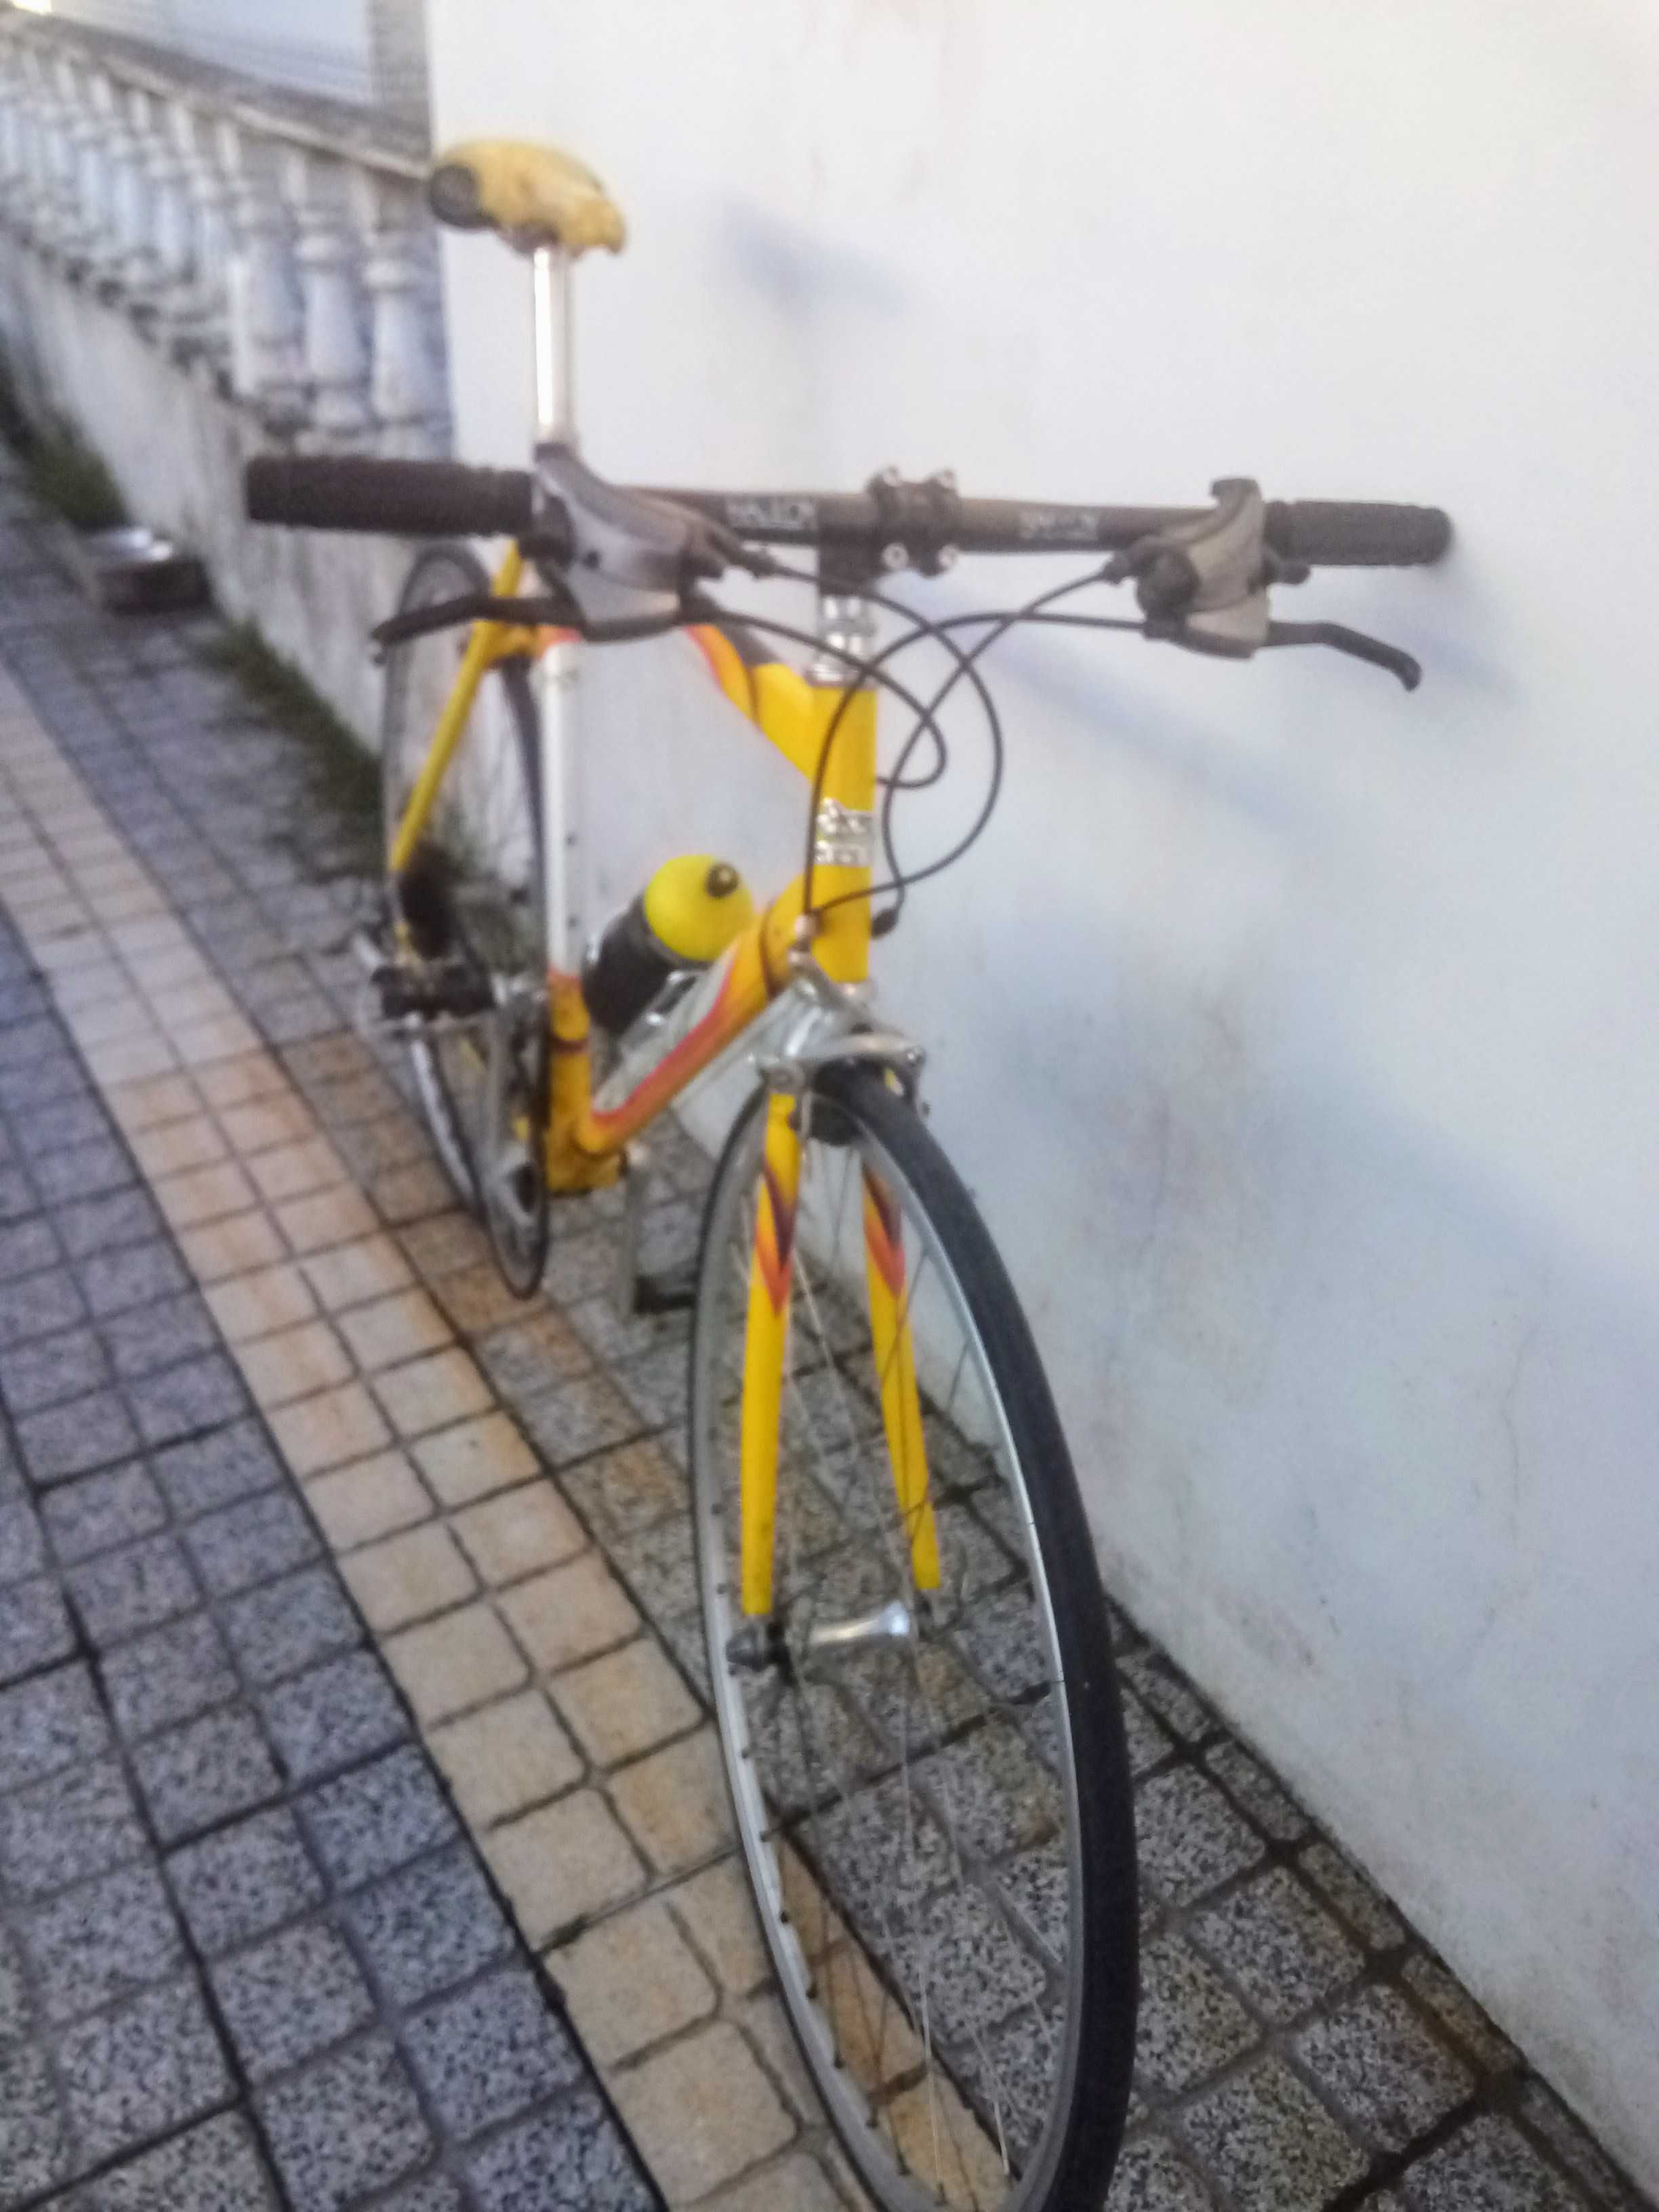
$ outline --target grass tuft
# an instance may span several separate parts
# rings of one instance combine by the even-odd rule
[[[234,678],[249,697],[274,722],[300,741],[305,751],[310,781],[320,810],[341,817],[363,836],[372,864],[378,862],[380,803],[379,765],[296,666],[269,645],[253,622],[246,621],[232,625],[200,648],[204,660]]]
[[[23,460],[30,487],[37,498],[57,511],[76,530],[88,532],[116,527],[128,520],[127,510],[117,483],[103,459],[66,427],[60,425],[32,439],[23,450]]]
[[[87,445],[67,422],[54,418],[43,428],[32,422],[23,406],[10,363],[0,350],[0,439],[20,456],[34,496],[54,509],[76,530],[89,532],[116,527],[128,520],[126,506],[115,479],[100,456]]]

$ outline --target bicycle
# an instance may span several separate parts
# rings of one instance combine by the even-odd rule
[[[380,640],[389,658],[383,749],[387,867],[384,909],[362,944],[380,1022],[408,1042],[433,1139],[459,1192],[483,1213],[507,1279],[527,1294],[541,1278],[553,1197],[641,1179],[641,1133],[766,1021],[771,1042],[715,1168],[690,1283],[632,1273],[636,1306],[692,1305],[688,1461],[712,1700],[750,1885],[791,2023],[826,2108],[863,2185],[890,2212],[945,2203],[1036,2212],[1099,2202],[1123,2130],[1135,2032],[1137,1900],[1131,1786],[1094,1547],[1052,1397],[1014,1291],[975,1206],[917,1110],[921,1049],[879,1019],[866,991],[871,945],[922,872],[896,865],[890,817],[897,797],[943,771],[942,699],[960,686],[996,721],[977,664],[1014,620],[1117,628],[1240,659],[1271,645],[1328,643],[1417,681],[1410,656],[1336,625],[1276,622],[1268,592],[1322,564],[1405,564],[1437,559],[1450,532],[1437,509],[1348,503],[1265,504],[1254,483],[1229,482],[1209,508],[1146,509],[962,498],[950,478],[878,477],[857,495],[632,491],[602,480],[575,454],[570,374],[570,274],[583,251],[623,245],[623,219],[588,171],[550,149],[483,141],[441,158],[429,191],[441,222],[495,231],[530,258],[535,303],[537,443],[531,472],[320,457],[251,463],[247,503],[256,520],[512,543],[492,576],[453,544],[423,551]],[[811,785],[806,856],[796,883],[757,910],[734,872],[703,855],[672,862],[586,950],[570,854],[578,830],[571,684],[580,648],[690,628],[720,686]],[[904,568],[936,575],[962,551],[1088,553],[1089,574],[1018,609],[929,623],[878,589]],[[707,589],[728,568],[793,575],[771,547],[817,553],[815,629],[731,617]],[[418,641],[465,628],[468,643],[428,737],[411,660]],[[898,683],[889,662],[921,634],[947,649],[947,680],[930,702]],[[1086,583],[1133,581],[1140,615],[1128,623],[1060,609]],[[888,690],[918,718],[884,778],[878,768],[877,701]],[[807,647],[804,673],[776,657],[768,631]],[[614,1066],[595,1082],[594,1028],[616,1038]],[[878,645],[880,610],[908,623],[896,644]]]

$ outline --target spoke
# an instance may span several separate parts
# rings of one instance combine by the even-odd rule
[[[1071,1860],[1056,1861],[1073,1805],[1066,1729],[1022,1462],[1011,1454],[1006,1415],[950,1265],[902,1172],[888,1180],[904,1266],[891,1341],[878,1361],[860,1351],[856,1324],[870,1342],[866,1279],[858,1205],[864,1173],[884,1170],[889,1157],[861,1133],[831,1148],[813,1138],[810,1104],[802,1139],[778,1461],[776,1623],[798,1662],[812,1625],[902,1594],[921,1631],[915,1644],[860,1647],[801,1677],[726,1671],[749,1741],[738,1807],[746,1835],[774,1858],[778,1880],[794,1858],[815,1898],[789,1896],[796,1942],[785,1948],[785,1999],[805,2024],[814,2069],[845,2126],[860,2110],[874,2129],[866,2151],[878,2201],[890,2201],[894,2166],[956,2212],[1006,2207],[1055,2111],[1071,1985],[1064,1931],[1076,1923]],[[744,1148],[741,1181],[721,1218],[717,1333],[704,1368],[704,1448],[714,1444],[726,1499],[719,1526],[728,1577],[717,1601],[735,1619],[732,1563],[742,1521],[737,1424],[759,1180],[757,1155]],[[902,1511],[884,1405],[907,1341],[925,1352],[939,1390],[923,1398],[927,1470],[922,1498]],[[939,1509],[944,1605],[918,1610],[910,1538],[918,1502]],[[968,1606],[993,1594],[1001,1609],[977,1636]],[[996,1510],[976,1511],[969,1501],[989,1478]],[[1043,1742],[1058,1730],[1059,1776]],[[1052,1817],[1036,1789],[1060,1792]],[[726,1707],[728,1747],[738,1722]]]

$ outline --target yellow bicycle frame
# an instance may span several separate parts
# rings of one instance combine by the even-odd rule
[[[720,961],[721,978],[710,1009],[617,1107],[600,1111],[592,1103],[589,1020],[578,976],[550,973],[551,1079],[544,1158],[550,1189],[564,1194],[595,1188],[617,1179],[627,1145],[741,1036],[789,983],[788,954],[799,941],[807,884],[801,876],[763,908]],[[741,1601],[746,1614],[772,1611],[778,1444],[787,1358],[801,1142],[796,1101],[781,1093],[769,1099],[750,1273],[741,1434]],[[815,683],[762,653],[739,625],[691,632],[720,689],[805,779],[819,779],[820,802],[869,820],[878,802],[876,691]],[[937,1589],[940,1573],[897,1214],[875,1178],[866,1176],[864,1227],[876,1373],[889,1454],[918,1589]],[[487,620],[476,623],[387,856],[394,876],[413,856],[462,738],[483,675],[505,657],[537,654],[554,634]],[[869,973],[871,867],[820,862],[813,869],[810,942],[815,961],[835,982],[858,985]],[[511,597],[522,574],[523,557],[516,544],[505,555],[490,586],[495,596]]]

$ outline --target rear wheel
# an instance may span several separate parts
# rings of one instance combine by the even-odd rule
[[[410,1051],[419,1099],[441,1161],[458,1194],[485,1219],[505,1279],[523,1296],[538,1285],[546,1255],[549,1202],[540,1142],[546,1119],[550,1048],[538,718],[526,659],[503,659],[485,675],[414,855],[385,888],[389,938],[420,975],[422,999],[442,1006],[410,1039]],[[386,668],[381,760],[385,848],[389,854],[467,641],[465,628],[408,641],[391,649]],[[403,612],[489,589],[484,568],[465,549],[436,545],[413,563],[398,605]]]
[[[1134,1852],[1130,1785],[1103,1601],[1065,1441],[1025,1322],[974,1204],[913,1109],[879,1074],[836,1070],[804,1102],[779,1460],[774,1608],[767,1620],[745,1619],[739,1604],[739,1447],[750,1267],[766,1120],[763,1097],[738,1121],[719,1164],[706,1213],[693,1334],[690,1460],[700,1583],[717,1726],[751,1887],[787,2012],[824,2104],[866,2187],[886,2212],[1084,2212],[1104,2197],[1127,2106],[1137,1988]],[[898,1270],[915,1355],[940,1573],[937,1589],[921,1589],[889,1456],[865,1262],[864,1208],[874,1205]]]

